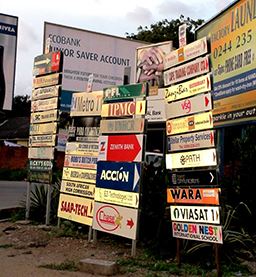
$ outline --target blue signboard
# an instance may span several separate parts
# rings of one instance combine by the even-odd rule
[[[139,192],[139,183],[141,172],[141,164],[139,163],[112,162],[100,161],[97,164],[97,168],[96,187],[111,189],[126,191],[133,192]]]
[[[72,91],[70,91],[62,90],[61,93],[60,110],[64,112],[70,112],[71,107],[72,95]]]

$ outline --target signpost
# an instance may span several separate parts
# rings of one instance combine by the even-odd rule
[[[61,75],[58,73],[54,73],[56,74],[44,75],[46,76],[37,77],[33,79],[33,87],[34,89],[44,87],[52,86],[57,85],[61,83]]]
[[[118,135],[114,136],[100,136],[99,143],[99,151],[98,160],[117,161],[138,162],[142,162],[143,144],[143,135]]]
[[[57,121],[58,117],[58,110],[52,110],[48,111],[35,113],[32,113],[30,119],[30,123],[34,124],[37,123],[41,123]]]
[[[39,88],[32,91],[32,95],[31,100],[33,101],[41,99],[51,98],[54,97],[58,97],[59,93],[60,87],[59,85],[55,85],[57,86],[52,86],[43,88]]]
[[[52,98],[46,99],[34,101],[31,104],[31,112],[34,112],[43,111],[57,109],[58,107],[58,97],[56,97]]]
[[[96,171],[91,169],[74,168],[64,167],[63,170],[63,179],[68,180],[74,181],[78,181],[95,184],[96,175]]]

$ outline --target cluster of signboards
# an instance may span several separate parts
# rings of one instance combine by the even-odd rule
[[[66,145],[64,165],[62,178],[61,189],[58,211],[58,217],[63,218],[84,224],[92,227],[92,223],[94,204],[96,174],[98,155],[98,149],[99,127],[97,126],[95,118],[100,116],[101,112],[103,91],[96,91],[91,93],[83,92],[73,94],[71,111],[71,115],[73,119],[73,123],[71,127],[69,127],[69,140]],[[79,123],[75,122],[78,117],[80,119]]]
[[[117,235],[136,240],[137,236],[139,193],[142,169],[141,163],[143,160],[144,140],[145,121],[146,103],[145,99],[147,90],[146,84],[139,84],[111,87],[103,90],[102,119],[100,125],[99,150],[95,194],[95,201],[93,221],[93,229]]]
[[[54,153],[59,116],[58,107],[59,109],[59,97],[61,85],[62,58],[62,54],[59,52],[53,52],[35,57],[33,71],[33,86],[31,106],[30,131],[28,155],[29,161],[29,178],[30,182],[51,183],[52,169],[53,165]]]
[[[207,41],[205,37],[176,50],[166,56],[164,77],[166,86],[171,85],[165,89],[166,107],[166,123],[167,143],[166,166],[168,170],[171,170],[170,177],[170,184],[167,189],[167,201],[170,205],[173,236],[177,238],[202,241],[222,244],[222,228],[220,224],[219,189],[216,185],[216,175],[217,159],[215,145],[215,133],[213,130],[213,125],[211,87],[211,82]]]

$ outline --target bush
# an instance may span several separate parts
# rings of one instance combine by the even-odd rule
[[[0,171],[0,180],[15,181],[22,181],[26,180],[27,176],[27,169],[15,169],[1,168]]]

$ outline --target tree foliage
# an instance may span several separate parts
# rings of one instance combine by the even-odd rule
[[[187,43],[193,42],[195,39],[195,30],[205,22],[201,19],[194,20],[188,17],[186,19],[182,14],[179,19],[175,19],[169,20],[165,19],[156,23],[150,25],[150,27],[144,26],[146,27],[139,26],[137,30],[138,32],[137,34],[131,33],[132,34],[126,33],[127,38],[150,42],[152,43],[156,43],[171,40],[173,41],[173,46],[178,49],[178,28],[181,24],[186,23],[187,25]]]
[[[14,97],[13,103],[12,116],[20,117],[23,116],[29,116],[30,114],[31,107],[31,103],[30,96],[28,95],[18,95]]]

